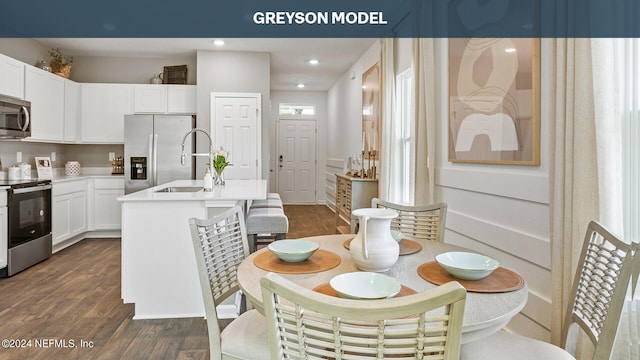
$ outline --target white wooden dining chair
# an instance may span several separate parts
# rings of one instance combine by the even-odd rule
[[[242,260],[249,255],[249,251],[243,213],[242,209],[236,206],[210,219],[201,219],[191,218],[189,222],[205,309],[210,345],[210,359],[245,359],[250,360],[269,359],[269,352],[266,339],[266,326],[264,317],[254,309],[243,313],[229,324],[221,332],[216,308],[224,299],[235,294],[239,289],[237,278],[237,269]]]
[[[406,296],[380,300],[355,300],[332,297],[300,286],[274,273],[270,273],[261,278],[262,294],[272,360],[279,359],[341,359],[345,360],[366,359],[458,359],[460,345],[462,321],[467,291],[457,282],[451,282],[428,291]]]
[[[580,329],[588,336],[594,347],[594,359],[609,359],[614,341],[632,272],[640,258],[633,256],[632,245],[626,244],[595,221],[591,221],[588,226],[572,289],[570,302],[565,316],[562,341],[562,349],[551,344],[503,331],[489,337],[462,345],[461,359],[524,360],[529,359],[574,359]]]
[[[423,206],[409,206],[392,203],[378,198],[372,198],[372,208],[386,208],[395,210],[399,215],[391,221],[391,229],[399,231],[412,238],[426,240],[443,241],[447,209],[447,203],[439,203]],[[355,233],[355,225],[358,219],[352,219],[352,232]]]

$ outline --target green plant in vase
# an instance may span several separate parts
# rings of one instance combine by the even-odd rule
[[[229,152],[225,151],[223,147],[218,148],[220,149],[214,151],[213,156],[214,181],[214,185],[224,185],[225,183],[223,174],[224,170],[227,166],[232,165],[228,162]]]
[[[71,68],[71,64],[74,60],[72,56],[64,55],[59,48],[49,49],[48,53],[51,57],[50,65],[51,67],[51,71],[56,74],[64,77],[69,79]]]

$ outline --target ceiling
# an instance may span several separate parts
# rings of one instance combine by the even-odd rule
[[[187,56],[195,56],[197,50],[220,51],[249,51],[270,53],[271,63],[271,90],[298,90],[296,84],[303,83],[306,91],[324,91],[329,89],[341,75],[345,73],[376,40],[371,38],[337,38],[333,39],[295,38],[260,39],[254,38],[240,38],[224,39],[225,45],[221,47],[215,46],[212,39],[202,38],[40,38],[34,39],[49,48],[61,48],[66,54],[77,57],[82,56],[150,57]],[[314,67],[307,62],[311,59],[316,59],[320,62]]]

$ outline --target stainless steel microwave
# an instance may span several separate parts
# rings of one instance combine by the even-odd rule
[[[0,95],[0,138],[23,138],[31,136],[31,121],[30,117],[31,107],[31,102],[3,95]]]

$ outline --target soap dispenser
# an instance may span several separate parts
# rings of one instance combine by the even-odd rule
[[[204,183],[203,190],[206,192],[212,191],[213,185],[213,179],[212,174],[209,167],[207,170],[204,176]]]

